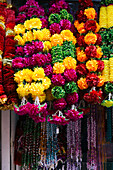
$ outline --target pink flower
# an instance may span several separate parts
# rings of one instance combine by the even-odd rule
[[[24,54],[24,50],[22,46],[17,46],[16,51],[16,55],[18,55],[23,56]]]
[[[70,111],[69,109],[67,113],[65,113],[66,117],[72,121],[75,121],[81,118],[83,118],[83,112],[78,112],[77,110],[71,109]]]
[[[59,24],[58,23],[54,23],[50,25],[49,29],[52,35],[58,33],[56,34],[60,34],[61,30],[61,28]]]
[[[12,67],[16,69],[22,69],[24,66],[24,59],[20,57],[15,57],[17,58],[13,59],[12,63]]]
[[[74,93],[69,94],[66,96],[66,100],[69,105],[72,105],[78,102],[78,93],[74,92]]]
[[[47,66],[43,68],[44,70],[45,75],[48,76],[52,75],[53,69],[51,65],[49,64],[50,65],[45,65]]]
[[[64,76],[65,80],[69,82],[72,81],[76,81],[77,79],[76,71],[73,69],[66,69],[64,72]]]
[[[65,80],[61,74],[56,74],[52,75],[52,76],[51,80],[54,85],[56,86],[60,86],[65,84]]]
[[[66,19],[62,19],[60,22],[61,28],[63,30],[70,29],[71,27],[71,22],[70,21]]]
[[[42,27],[40,28],[47,28],[48,26],[48,22],[47,18],[40,18],[40,19],[42,22]]]
[[[53,106],[55,110],[63,110],[66,106],[67,104],[64,98],[60,98],[62,99],[55,100],[53,103]]]

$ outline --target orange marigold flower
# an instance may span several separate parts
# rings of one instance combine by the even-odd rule
[[[58,43],[60,46],[63,44],[63,39],[60,34],[55,34],[53,35],[52,36],[50,39],[52,47],[53,46],[57,46]]]
[[[92,60],[87,61],[86,66],[87,69],[91,72],[92,71],[96,71],[98,67],[98,62],[96,60],[90,59]]]
[[[104,77],[100,75],[101,76],[97,76],[99,77],[99,82],[97,86],[98,87],[99,87],[103,86],[105,82],[105,78]]]
[[[88,19],[95,19],[96,13],[95,9],[93,8],[89,8],[84,10],[84,14],[86,15]]]
[[[76,50],[77,60],[81,62],[83,62],[87,60],[88,59],[86,55],[82,49],[81,51],[79,46]]]
[[[100,26],[96,21],[96,23],[97,29],[96,27],[95,33],[99,32],[100,28]]]
[[[53,73],[58,74],[60,73],[61,74],[64,72],[65,68],[66,67],[62,64],[64,63],[60,63],[58,62],[54,64],[53,69]]]
[[[80,34],[81,32],[81,34],[86,32],[85,28],[84,27],[84,23],[83,22],[77,26],[77,29]]]
[[[97,49],[97,53],[96,58],[100,58],[99,59],[102,57],[103,53],[101,47],[98,46]]]
[[[76,63],[77,63],[75,59],[71,57],[66,57],[63,61],[63,63],[66,69],[76,69]]]
[[[86,35],[84,38],[84,40],[87,45],[94,44],[95,44],[97,40],[97,36],[93,33],[92,32],[87,34]]]
[[[78,20],[75,20],[74,25],[76,28],[80,25],[79,24]]]
[[[89,88],[88,87],[88,85],[86,81],[86,78],[82,78],[82,77],[77,81],[78,87],[82,90]]]

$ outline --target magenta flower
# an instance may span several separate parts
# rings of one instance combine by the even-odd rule
[[[62,99],[55,100],[53,103],[53,106],[55,110],[63,110],[66,106],[67,104],[64,98],[60,98]]]
[[[78,102],[78,93],[74,92],[74,93],[69,94],[66,96],[66,100],[69,105],[72,105]]]
[[[46,54],[48,55],[45,54],[46,58],[46,63],[51,63],[52,61],[52,57],[50,53]]]
[[[46,61],[46,58],[44,54],[33,54],[32,59],[34,64],[35,63],[37,64],[35,65],[41,66],[45,65]]]
[[[35,48],[30,42],[28,45],[27,43],[24,47],[24,51],[26,55],[31,56],[33,53],[34,55]]]
[[[42,27],[40,28],[47,28],[48,26],[48,22],[47,18],[40,18],[40,19],[42,22]]]
[[[16,21],[17,25],[19,23],[24,23],[26,19],[26,15],[24,14],[20,14],[16,17]]]
[[[56,23],[54,23],[50,25],[49,29],[52,35],[58,33],[56,34],[60,34],[61,30],[60,24]]]
[[[60,86],[65,84],[65,80],[61,74],[53,74],[51,79],[52,83],[56,86]]]
[[[49,64],[50,65],[45,65],[47,66],[43,68],[44,70],[45,75],[48,76],[52,75],[53,69],[51,65]]]
[[[24,105],[22,105],[18,107],[15,105],[14,108],[14,112],[19,115],[23,115],[28,114],[30,113],[30,109],[32,105],[32,104],[28,102]]]
[[[73,109],[70,110],[69,109],[67,113],[65,113],[66,117],[72,121],[75,121],[81,118],[83,118],[83,112],[78,112],[77,110]]]
[[[27,5],[24,5],[19,8],[19,13],[22,12],[26,12],[27,10]]]
[[[64,72],[64,76],[65,80],[69,82],[72,81],[76,81],[77,79],[76,71],[73,69],[66,69]]]
[[[61,28],[63,30],[70,29],[71,27],[71,22],[70,21],[66,19],[62,19],[60,22]]]
[[[22,69],[24,66],[24,59],[20,57],[15,57],[17,58],[13,59],[12,63],[12,67],[16,69]]]
[[[16,51],[16,55],[23,56],[24,54],[24,50],[22,46],[17,46]]]
[[[42,52],[44,47],[43,42],[39,41],[32,41],[32,48],[34,49],[34,53]]]
[[[67,120],[65,116],[61,116],[53,115],[52,116],[48,118],[48,122],[52,123],[51,124],[64,125],[68,124],[69,122],[68,118]]]
[[[31,118],[35,118],[38,113],[39,115],[39,109],[37,105],[33,104],[32,104],[30,108],[29,115]]]

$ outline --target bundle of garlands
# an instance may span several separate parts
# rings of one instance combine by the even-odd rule
[[[78,20],[75,20],[74,24],[78,32],[77,39],[77,46],[78,46],[76,50],[77,59],[78,63],[77,68],[78,79],[77,83],[80,90],[84,90],[84,94],[85,93],[83,97],[86,102],[93,104],[101,103],[102,99],[102,90],[99,88],[102,87],[104,84],[104,78],[101,74],[104,68],[104,62],[102,61],[101,60],[103,54],[100,46],[102,39],[101,40],[101,35],[96,32],[98,32],[100,28],[97,22],[96,23],[97,14],[94,8],[93,7],[93,3],[89,0],[90,1],[85,1],[79,0],[80,3],[79,10],[76,15],[76,19]]]
[[[75,121],[77,120],[83,116],[83,112],[78,112],[75,105],[78,101],[78,88],[76,83],[77,79],[76,70],[76,60],[75,49],[76,39],[74,35],[75,29],[74,31],[73,22],[73,17],[69,12],[69,5],[63,0],[61,0],[54,3],[53,3],[49,9],[49,14],[50,14],[48,19],[49,23],[49,28],[52,35],[50,39],[52,48],[51,52],[52,56],[52,60],[53,70],[51,81],[52,82],[51,91],[53,102],[53,108],[52,114],[48,119],[49,122],[55,124],[65,125],[65,124],[69,123],[70,119],[71,121]]]
[[[42,102],[44,102],[46,98],[45,90],[49,88],[51,84],[51,80],[46,76],[47,72],[46,68],[47,68],[49,63],[51,63],[51,53],[50,55],[49,51],[51,48],[51,43],[49,42],[50,38],[50,32],[47,28],[46,30],[47,25],[47,21],[45,15],[44,8],[40,7],[38,3],[33,0],[28,0],[25,5],[20,8],[19,10],[19,14],[16,19],[17,24],[14,29],[16,35],[15,38],[16,43],[17,41],[16,49],[16,53],[15,58],[12,63],[15,70],[14,79],[18,85],[17,92],[21,100],[21,104],[19,107],[15,106],[14,109],[17,114],[22,115],[28,114],[36,123],[40,122],[44,122],[46,119],[47,113],[46,108],[47,110],[47,104]]]
[[[101,28],[109,28],[113,26],[113,0],[101,0],[100,14],[99,19],[99,23]]]
[[[12,68],[12,58],[14,57],[15,49],[14,33],[15,19],[15,13],[11,7],[11,6],[4,2],[0,2],[0,41],[1,39],[0,46],[0,57],[1,55],[0,70],[1,68],[0,75],[1,90],[0,95],[1,93],[0,102],[0,109],[6,110],[10,109],[11,111],[13,108],[13,106],[16,102],[17,104],[17,99],[16,86],[13,78],[14,74],[14,72]],[[3,62],[3,68],[2,65],[2,60]],[[6,92],[7,96],[5,94]]]

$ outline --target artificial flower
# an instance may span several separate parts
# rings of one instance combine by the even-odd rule
[[[63,40],[62,36],[58,34],[56,34],[52,35],[52,37],[50,39],[52,47],[55,46],[57,46],[57,44],[62,45],[63,44]]]
[[[85,50],[86,56],[90,59],[91,58],[95,58],[97,54],[97,50],[96,46],[90,45],[91,46],[87,46]]]
[[[43,41],[49,41],[51,36],[50,30],[46,28],[45,28],[40,31],[44,34]]]
[[[51,76],[52,75],[52,71],[53,69],[50,63],[49,65],[45,65],[47,66],[43,68],[44,70],[45,75],[47,76]]]
[[[66,57],[63,61],[63,65],[64,65],[66,69],[74,69],[75,71],[76,67],[76,63],[77,63],[75,59],[71,57]]]
[[[57,99],[64,98],[65,94],[65,90],[61,87],[63,86],[56,86],[54,87],[53,87],[51,92],[52,92],[53,97]]]
[[[18,36],[15,36],[14,40],[17,41],[18,45],[22,45],[22,47],[25,43],[25,41],[20,35],[16,35]]]
[[[76,121],[81,118],[83,118],[83,112],[78,112],[77,110],[73,109],[69,110],[65,113],[65,114],[67,118],[68,119],[72,121]]]
[[[93,70],[93,72],[97,71],[98,66],[98,62],[95,60],[92,59],[86,62],[86,68],[90,71],[88,72],[92,72]]]
[[[44,79],[42,79],[42,85],[43,85],[45,90],[49,88],[51,84],[51,80],[47,77],[44,77]]]
[[[81,34],[85,33],[86,32],[83,21],[82,23],[78,24],[77,29],[77,31]]]
[[[27,31],[27,32],[23,34],[23,38],[24,42],[32,42],[33,38],[34,40],[33,33],[31,31]]]
[[[96,74],[92,73],[89,73],[86,77],[86,81],[89,87],[97,86],[99,82],[99,78]]]
[[[85,23],[87,19],[86,15],[84,15],[84,11],[83,10],[79,10],[76,14],[77,15],[77,19],[79,23],[84,22]]]
[[[34,97],[42,95],[44,91],[44,86],[40,83],[31,83],[31,84],[29,88],[29,92],[32,96],[34,99]]]
[[[60,63],[58,62],[54,64],[53,69],[53,73],[58,74],[60,73],[61,74],[64,72],[65,68],[66,67],[62,64],[64,63]]]
[[[102,39],[101,35],[100,34],[96,34],[97,36],[96,46],[97,45],[101,45]]]
[[[50,51],[52,47],[50,41],[47,41],[43,42],[44,47],[43,50],[45,52],[49,52],[49,49]]]
[[[83,62],[82,64],[78,64],[76,68],[76,72],[81,76],[82,74],[83,76],[87,74],[88,72],[87,68],[86,70],[86,66]]]
[[[36,40],[42,41],[44,37],[44,33],[40,30],[33,30],[33,39]]]
[[[73,35],[73,33],[69,30],[65,30],[61,31],[61,34],[60,34],[64,41],[66,41],[67,40],[68,41],[72,41],[75,45],[76,43],[76,39]]]
[[[99,77],[99,82],[97,86],[98,87],[100,87],[104,85],[105,81],[104,77],[100,75],[101,76],[97,76]]]
[[[59,23],[54,23],[50,25],[49,29],[52,35],[56,34],[60,34],[61,30],[61,27]]]
[[[90,32],[92,33],[87,33],[84,38],[84,40],[87,45],[94,44],[95,44],[97,40],[97,37],[94,33]]]
[[[82,36],[77,37],[77,42],[79,47],[85,47],[86,45],[84,39],[84,35],[80,35]]]
[[[24,48],[21,46],[17,46],[16,49],[16,55],[23,56],[24,54]]]
[[[64,30],[70,30],[71,26],[71,22],[67,19],[63,19],[60,21],[61,29]]]
[[[96,22],[97,21],[91,20],[87,20],[85,24],[84,23],[84,27],[87,32],[92,31],[93,32],[97,31],[97,26],[98,26]]]
[[[73,81],[71,82],[67,82],[64,86],[65,92],[69,94],[69,93],[73,93],[78,91],[78,88],[75,82]]]
[[[28,96],[29,92],[29,88],[30,88],[29,84],[23,85],[25,84],[22,83],[18,84],[18,88],[16,90],[20,98],[22,98],[26,96]]]
[[[87,19],[95,19],[96,13],[95,9],[93,8],[88,8],[84,10],[84,14],[87,16]]]
[[[86,78],[82,78],[82,77],[77,81],[78,87],[82,90],[87,89],[88,88],[88,84],[87,83]]]
[[[45,76],[44,69],[42,68],[35,68],[33,74],[32,73],[32,78],[35,82],[36,81],[40,78],[44,78]]]
[[[109,108],[113,106],[113,100],[103,100],[101,104],[101,105],[106,107]]]
[[[52,116],[48,118],[48,122],[52,123],[51,124],[64,125],[68,124],[69,123],[69,119],[68,118],[67,120],[65,116],[61,116],[53,115]]]
[[[97,60],[98,64],[97,72],[98,70],[98,72],[102,72],[104,69],[104,62],[101,60]]]

